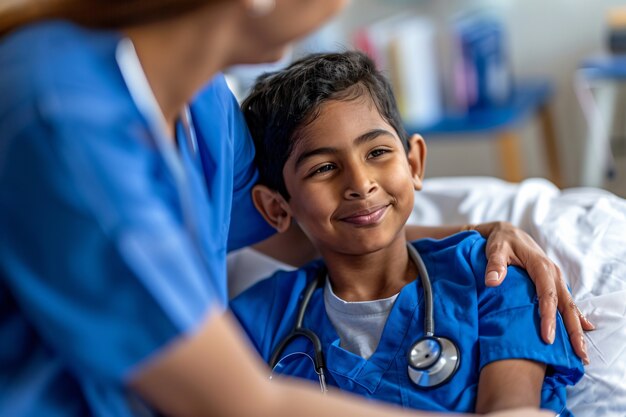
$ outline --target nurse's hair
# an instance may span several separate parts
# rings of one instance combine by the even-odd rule
[[[114,29],[162,20],[190,12],[211,2],[210,0],[0,0],[4,4],[0,4],[0,36],[20,27],[37,21],[51,19],[60,19],[69,20],[86,27]]]
[[[339,53],[312,54],[295,62],[285,69],[276,72],[263,74],[258,78],[250,94],[242,104],[242,109],[256,147],[256,161],[260,175],[259,182],[280,193],[284,198],[289,199],[283,176],[283,168],[305,128],[319,116],[321,105],[330,100],[350,101],[365,97],[371,98],[382,118],[394,128],[407,152],[408,146],[407,134],[402,123],[390,83],[381,72],[377,70],[373,61],[363,53],[354,51]]]

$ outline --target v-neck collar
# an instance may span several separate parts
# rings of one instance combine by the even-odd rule
[[[318,288],[311,300],[304,322],[305,327],[316,331],[323,346],[327,369],[330,373],[350,380],[360,385],[370,392],[374,393],[385,373],[393,364],[398,356],[407,354],[403,350],[411,342],[423,336],[423,291],[417,279],[402,288],[390,312],[382,332],[378,346],[369,359],[365,359],[340,347],[340,339],[328,317],[324,305],[323,288]],[[336,378],[337,384],[342,385],[341,378]],[[410,329],[420,329],[418,333],[413,333]]]

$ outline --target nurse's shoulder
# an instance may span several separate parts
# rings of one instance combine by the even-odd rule
[[[26,26],[7,35],[0,44],[0,89],[3,93],[0,98],[0,122],[14,131],[37,119],[53,123],[60,120],[86,121],[104,126],[113,122],[118,122],[126,114],[137,115],[114,57],[121,35],[115,31],[89,30],[65,21],[47,21]]]

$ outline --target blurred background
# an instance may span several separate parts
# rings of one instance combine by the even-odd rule
[[[427,176],[493,176],[515,181],[530,177],[545,177],[563,187],[599,186],[626,198],[626,103],[622,79],[626,81],[626,31],[626,1],[614,0],[353,0],[344,12],[319,31],[296,45],[283,61],[271,65],[235,67],[228,71],[229,84],[241,99],[258,74],[280,68],[305,53],[359,48],[368,53],[391,80],[409,133],[422,133],[428,144]]]

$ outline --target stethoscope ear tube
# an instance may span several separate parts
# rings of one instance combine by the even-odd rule
[[[314,359],[316,371],[323,374],[326,366],[322,347],[320,340],[315,333],[307,329],[300,329],[301,334],[306,337],[310,340],[314,347],[315,358]]]
[[[315,357],[314,362],[317,373],[324,372],[325,364],[321,342],[318,336],[310,330],[302,327],[305,313],[311,298],[315,290],[323,285],[326,274],[326,268],[323,266],[318,269],[316,276],[307,286],[302,297],[294,326],[291,332],[281,341],[272,354],[269,363],[270,368],[274,368],[279,360],[280,356],[288,344],[297,337],[305,337],[313,344]]]
[[[288,344],[294,339],[298,337],[303,337],[307,339],[312,343],[314,350],[314,362],[316,370],[318,373],[322,372],[325,367],[325,362],[322,351],[322,347],[320,339],[318,338],[316,334],[308,329],[302,328],[295,329],[285,338],[281,342],[274,351],[268,363],[270,368],[274,368],[277,364],[279,362],[280,356]]]

